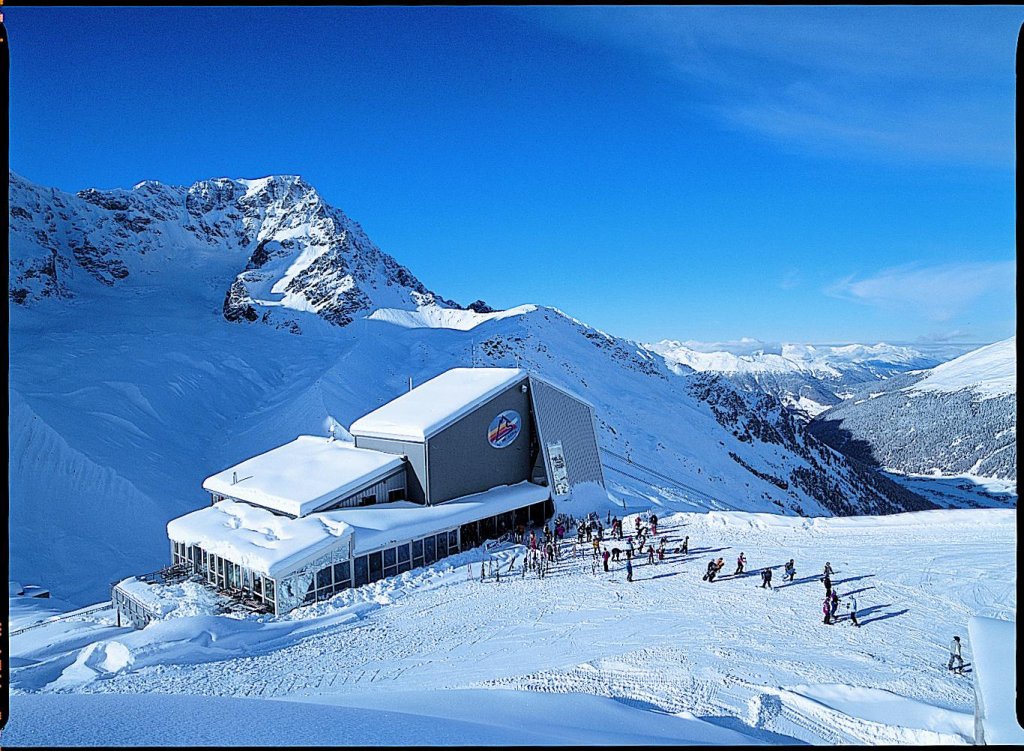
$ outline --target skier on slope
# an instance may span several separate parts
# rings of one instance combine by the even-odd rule
[[[650,545],[648,551],[648,564],[655,564],[655,550],[653,545]]]
[[[715,572],[715,560],[711,559],[708,564],[706,572],[703,577],[703,581],[707,581],[709,582],[713,581],[714,576]]]
[[[688,554],[689,537],[685,536],[679,551],[684,555]]]
[[[626,563],[627,577],[627,581],[632,582],[633,580],[633,572],[631,560],[627,557]]]
[[[823,576],[831,578],[834,572],[831,566],[830,562],[826,562],[823,573]]]
[[[822,611],[824,615],[823,622],[825,624],[830,624],[831,602],[830,597],[826,595],[823,601],[822,607]]]
[[[964,663],[962,657],[960,636],[954,636],[949,646],[950,656],[948,663],[947,668],[957,674],[963,675]],[[954,669],[954,660],[958,665]]]
[[[656,515],[652,514],[650,518],[650,523],[652,537],[657,535],[657,528],[658,518]]]
[[[830,578],[828,574],[826,574],[823,579],[823,583],[825,588],[826,598],[829,597],[832,590],[832,583]]]
[[[859,628],[860,625],[856,618],[857,604],[856,598],[852,594],[847,596],[846,601],[846,606],[849,611],[850,618],[852,625],[853,625]]]
[[[792,582],[795,576],[795,566],[794,559],[790,559],[785,565],[784,570],[784,580],[788,579],[788,580]]]
[[[761,571],[762,579],[762,583],[761,587],[763,588],[768,587],[766,588],[772,589],[771,581],[773,573],[771,567],[767,567]]]
[[[746,560],[745,556],[743,552],[741,552],[737,560],[737,566],[734,575],[738,575],[743,573],[744,567]]]
[[[631,535],[630,537],[627,537],[627,549],[626,547],[627,561],[631,558],[634,552],[634,546]]]
[[[664,561],[665,551],[665,543],[666,545],[665,537],[662,537],[660,541],[657,553],[658,557],[658,561]]]
[[[838,622],[837,613],[839,605],[839,599],[836,591],[832,589],[829,599],[830,605],[830,617],[834,622]]]
[[[610,555],[607,549],[604,549],[602,554],[603,560],[603,567],[605,572],[609,572],[609,561]]]

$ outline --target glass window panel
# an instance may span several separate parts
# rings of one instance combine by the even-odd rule
[[[370,582],[380,580],[383,576],[382,555],[380,551],[369,555],[369,578]]]
[[[332,567],[327,567],[317,572],[316,577],[316,588],[325,588],[331,586],[332,582]]]
[[[334,565],[334,580],[336,584],[347,582],[350,578],[350,563],[347,561]]]
[[[413,558],[419,559],[423,557],[423,540],[416,540],[412,542],[412,554]]]
[[[399,574],[411,570],[411,562],[407,560],[408,561],[403,561],[398,564],[397,571]]]
[[[383,555],[384,563],[385,568],[395,566],[396,562],[396,551],[394,548],[390,548],[383,551]]]
[[[391,577],[396,575],[397,571],[397,566],[385,566],[383,574],[384,574],[384,577]]]
[[[448,546],[447,541],[448,537],[447,533],[441,533],[436,536],[436,542],[437,558],[439,559],[445,557],[448,553]]]
[[[426,566],[432,563],[436,560],[435,539],[434,537],[428,537],[423,540],[424,552],[424,562]]]
[[[275,600],[275,584],[273,580],[269,578],[265,578],[265,590],[267,599],[272,602]]]
[[[354,586],[358,587],[368,583],[368,564],[366,555],[355,558],[354,565]]]
[[[259,575],[255,575],[253,585],[255,593],[262,595],[263,587],[263,578]]]
[[[458,530],[451,530],[448,534],[448,544],[451,549],[456,549],[458,546]]]
[[[408,544],[403,544],[396,548],[397,552],[397,557],[399,562],[406,562],[410,561],[410,552]]]

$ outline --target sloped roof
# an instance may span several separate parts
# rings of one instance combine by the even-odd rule
[[[329,501],[354,491],[398,469],[404,461],[402,456],[355,447],[352,443],[315,436],[300,436],[293,441],[251,458],[207,478],[203,483],[203,489],[295,516],[302,516],[315,510]]]
[[[384,438],[417,442],[423,442],[474,409],[526,377],[528,372],[519,368],[454,368],[437,376],[355,421],[349,431],[356,436]]]

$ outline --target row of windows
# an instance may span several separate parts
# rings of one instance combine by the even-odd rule
[[[197,546],[190,546],[174,541],[173,563],[184,565],[197,572],[201,573],[210,584],[221,589],[243,591],[272,606],[275,602],[275,584],[273,579],[252,571]]]
[[[459,536],[457,530],[451,530],[380,551],[357,557],[352,561],[351,569],[348,561],[321,569],[311,582],[305,597],[306,603],[328,598],[337,592],[352,586],[357,587],[433,563],[440,559],[459,552]]]

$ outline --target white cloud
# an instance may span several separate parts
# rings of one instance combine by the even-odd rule
[[[859,278],[854,275],[843,278],[826,288],[825,292],[832,296],[892,311],[913,311],[933,321],[947,321],[964,312],[976,301],[986,295],[1014,295],[1015,261],[996,262],[955,263],[938,265],[911,264],[881,270],[873,275]]]

